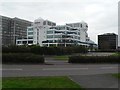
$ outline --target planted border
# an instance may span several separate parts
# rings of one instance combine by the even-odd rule
[[[71,46],[64,47],[60,46],[62,47],[42,47],[35,45],[31,45],[33,46],[3,46],[2,49],[2,53],[30,53],[42,55],[67,55],[75,53],[87,53],[88,50],[87,49],[85,46],[73,46],[69,47]]]
[[[67,62],[72,63],[120,63],[120,56],[71,56],[70,58],[69,56],[69,61]]]
[[[2,56],[2,63],[19,63],[17,64],[22,63],[44,63],[44,57],[39,55],[35,55],[30,53],[3,53]]]

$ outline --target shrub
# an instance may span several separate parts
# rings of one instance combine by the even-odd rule
[[[5,53],[32,53],[42,55],[66,55],[64,54],[68,55],[66,54],[79,53],[87,53],[87,48],[84,46],[69,46],[65,47],[59,46],[61,47],[57,46],[59,47],[41,47],[37,45],[33,45],[31,46],[10,46],[2,47],[2,52]]]
[[[69,61],[67,62],[72,63],[120,63],[120,56],[71,56],[70,58],[69,56]]]
[[[12,46],[3,46],[2,48],[2,52],[5,53],[30,53],[30,48],[29,47],[24,45],[20,46],[10,45]]]
[[[38,54],[42,55],[43,53],[43,51],[41,47],[39,46],[34,46],[34,45],[30,47],[30,49],[31,53]]]
[[[44,57],[39,55],[29,54],[31,53],[27,54],[29,53],[25,54],[26,53],[22,54],[24,53],[5,53],[3,54],[2,55],[2,63],[19,63],[17,64],[22,63],[44,63]]]
[[[74,46],[73,49],[75,53],[87,53],[87,51],[88,51],[86,47],[81,45],[82,46]]]

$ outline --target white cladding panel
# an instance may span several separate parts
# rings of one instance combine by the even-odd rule
[[[81,32],[80,37],[82,42],[86,42],[86,33],[83,28],[81,31],[80,29],[80,34]]]

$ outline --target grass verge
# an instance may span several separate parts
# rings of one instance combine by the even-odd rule
[[[56,56],[52,57],[56,60],[59,60],[68,61],[69,57],[68,59],[68,56],[63,55],[61,56]]]
[[[57,76],[53,77],[8,77],[10,78],[6,77],[8,78],[4,77],[2,83],[3,90],[5,88],[80,88],[80,90],[82,89],[80,85],[79,87],[79,85],[75,83],[66,76]]]
[[[120,73],[116,73],[118,74],[112,74],[113,76],[120,79]]]
[[[120,54],[120,53],[115,53],[110,56],[119,56]]]

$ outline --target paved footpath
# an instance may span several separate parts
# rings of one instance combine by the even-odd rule
[[[114,77],[109,74],[98,74],[96,75],[79,75],[69,76],[70,78],[71,79],[75,82],[82,86],[82,87],[89,88],[118,88],[118,79]]]

